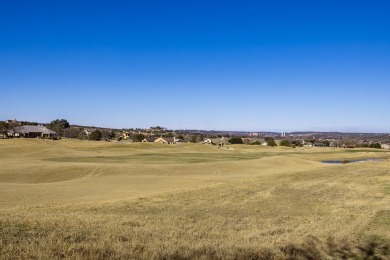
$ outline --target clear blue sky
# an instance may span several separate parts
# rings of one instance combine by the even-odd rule
[[[13,119],[47,122],[57,118],[67,118],[71,123],[122,128],[133,127],[146,127],[159,125],[175,129],[184,128],[264,131],[268,130],[283,131],[301,130],[390,132],[390,1],[181,1],[33,1],[1,0],[0,5],[0,119]]]

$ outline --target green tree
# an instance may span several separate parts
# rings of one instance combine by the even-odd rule
[[[276,146],[277,146],[276,142],[275,141],[272,137],[265,137],[265,141],[267,144],[267,146],[273,146],[271,147]]]
[[[292,145],[298,146],[299,147],[303,147],[303,145],[301,141],[295,140],[293,142],[292,140]]]
[[[282,140],[280,143],[280,147],[281,146],[291,147],[292,145],[290,141],[286,140]]]
[[[173,133],[171,132],[170,132],[164,136],[168,137],[174,137]]]
[[[252,145],[260,145],[262,144],[258,141],[255,141],[250,144]]]
[[[52,121],[51,121],[49,125],[48,126],[50,129],[56,132],[61,136],[62,136],[64,132],[63,130],[67,128],[69,128],[70,124],[69,123],[66,119],[57,119]]]
[[[60,125],[62,127],[64,128],[62,129],[68,128],[70,126],[69,122],[65,119],[58,119],[51,121],[49,125],[51,126]]]
[[[192,136],[190,140],[191,143],[197,143],[197,137],[196,136]]]
[[[4,136],[2,137],[7,137],[7,133],[9,128],[9,124],[6,122],[0,122],[0,133]]]
[[[323,142],[326,147],[330,147],[330,141],[326,140],[324,141]]]
[[[143,139],[145,139],[145,136],[142,134],[136,134],[132,136],[133,141],[136,142],[142,142]]]
[[[95,130],[89,134],[89,140],[98,141],[100,141],[102,139],[102,135],[101,131],[100,131],[96,129],[97,130]]]
[[[373,143],[369,145],[370,148],[381,149],[382,147],[380,143]]]
[[[184,137],[180,134],[177,138],[183,140],[184,140]]]
[[[242,144],[244,143],[241,137],[233,137],[229,139],[229,143],[234,144]]]

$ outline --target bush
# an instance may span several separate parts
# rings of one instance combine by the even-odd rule
[[[286,140],[282,140],[280,144],[280,146],[282,146],[291,147],[292,145],[290,141]]]
[[[229,143],[234,144],[242,144],[244,143],[241,137],[233,137],[229,139]]]
[[[277,145],[273,138],[269,137],[265,137],[265,140],[267,144],[267,146],[277,146]]]
[[[97,130],[94,130],[94,131],[90,133],[89,138],[89,140],[98,141],[100,141],[102,139],[102,135],[101,131]]]
[[[190,140],[191,143],[197,143],[197,137],[196,136],[192,136]]]
[[[380,143],[374,143],[369,145],[370,148],[381,149],[382,147]]]
[[[145,137],[143,134],[136,134],[132,136],[133,141],[136,142],[142,142],[143,139],[144,141]]]
[[[260,145],[262,144],[258,141],[255,141],[250,144],[252,145]]]

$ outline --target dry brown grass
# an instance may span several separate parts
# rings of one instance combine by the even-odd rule
[[[0,140],[0,259],[32,258],[43,259],[62,258],[167,259],[270,259],[313,259],[375,257],[386,259],[390,257],[390,164],[388,152],[373,150],[342,150],[326,148],[299,149],[244,146],[234,146],[234,150],[225,150],[205,145],[113,144],[63,140],[57,142],[37,140]],[[378,162],[368,162],[343,165],[325,165],[318,161],[328,159],[375,158],[385,158]]]

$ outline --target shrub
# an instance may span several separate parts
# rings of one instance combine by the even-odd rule
[[[233,137],[229,139],[229,143],[234,144],[242,144],[244,143],[241,137]]]
[[[382,147],[380,143],[374,143],[369,145],[370,148],[381,149]]]
[[[197,137],[196,136],[192,136],[190,140],[191,143],[196,143],[197,141]]]
[[[286,140],[282,140],[280,144],[280,146],[292,147],[290,146],[292,145],[290,141]]]
[[[136,142],[142,142],[142,140],[146,137],[142,134],[136,134],[132,136],[133,141]]]
[[[269,137],[265,137],[265,140],[267,144],[267,146],[277,146],[277,145],[273,138]]]
[[[100,141],[102,139],[102,135],[101,131],[97,130],[94,130],[94,131],[90,133],[89,138],[89,140],[98,141]]]

